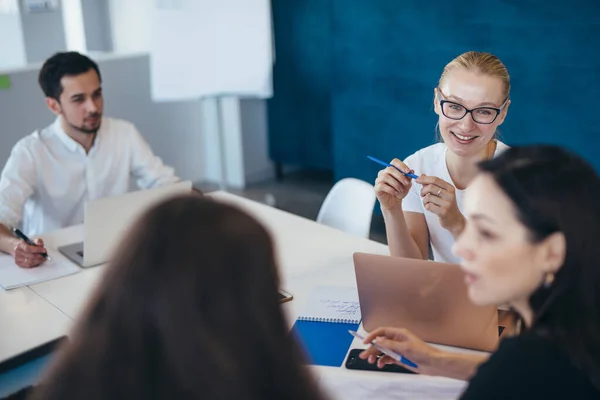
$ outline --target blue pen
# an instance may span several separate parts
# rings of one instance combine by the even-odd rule
[[[389,163],[387,163],[383,161],[371,156],[367,156],[367,158],[377,163],[387,167],[392,167],[396,169],[403,174],[411,178],[416,179],[418,178],[418,176],[412,173],[406,173],[402,171],[395,166]]]
[[[397,361],[405,364],[414,368],[419,368],[416,364],[400,355],[391,350],[381,346],[372,341],[370,344],[377,349],[388,356]],[[360,339],[364,341],[365,338],[361,335],[354,331],[350,330],[349,329],[349,333],[355,337]]]

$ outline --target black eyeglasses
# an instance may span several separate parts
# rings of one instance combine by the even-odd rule
[[[486,107],[480,107],[472,109],[468,109],[464,106],[458,103],[441,99],[443,94],[439,88],[437,90],[439,94],[440,101],[440,105],[443,115],[449,119],[458,120],[462,119],[468,113],[470,113],[472,118],[476,123],[483,124],[489,124],[493,123],[504,108],[508,101],[508,97],[504,102],[500,108]]]

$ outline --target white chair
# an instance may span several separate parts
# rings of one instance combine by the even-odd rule
[[[332,227],[339,229],[348,233],[367,238],[369,237],[370,228],[374,205],[376,200],[376,196],[372,185],[364,181],[353,178],[346,178],[337,182],[328,193],[321,207],[317,217],[317,222]]]

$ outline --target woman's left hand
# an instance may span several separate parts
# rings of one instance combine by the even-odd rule
[[[437,177],[433,176],[422,175],[414,182],[422,184],[421,195],[425,209],[437,215],[442,227],[450,232],[455,239],[462,231],[465,225],[465,219],[458,208],[455,192],[455,187],[451,184]]]

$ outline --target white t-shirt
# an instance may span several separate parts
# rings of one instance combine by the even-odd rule
[[[440,223],[437,215],[425,209],[423,203],[420,193],[422,186],[413,181],[409,192],[402,202],[402,207],[404,212],[414,212],[424,214],[428,228],[433,255],[435,261],[457,263],[461,260],[452,253],[452,247],[454,243],[454,239],[448,230],[443,228]],[[437,143],[416,152],[404,160],[404,163],[414,170],[416,175],[424,174],[430,176],[435,176],[453,185],[447,166],[446,159],[447,146],[443,143]],[[462,207],[463,198],[465,190],[460,190],[456,189],[455,193],[459,211],[463,212]],[[494,156],[494,158],[509,147],[498,140]]]
[[[93,145],[88,154],[81,145],[68,136],[61,127],[60,117],[54,123],[23,138],[15,145],[0,177],[0,223],[21,227],[25,234],[32,236],[83,222],[84,204],[89,200],[126,193],[130,188],[130,179],[134,180],[139,188],[147,189],[179,181],[172,168],[165,166],[159,157],[155,156],[134,125],[124,120],[104,118]]]

